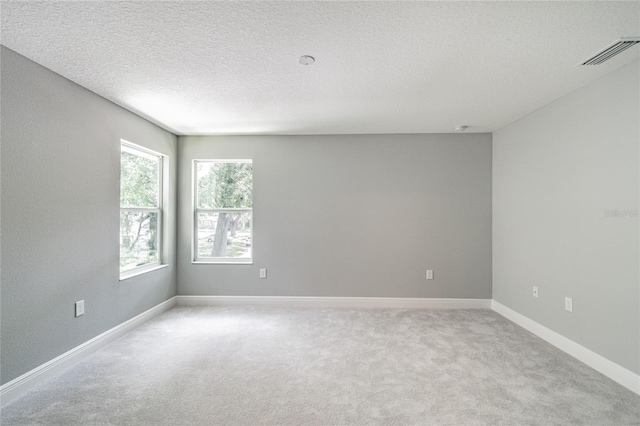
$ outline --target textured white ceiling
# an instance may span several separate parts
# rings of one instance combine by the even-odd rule
[[[458,124],[470,125],[469,132],[493,131],[639,57],[637,45],[601,66],[579,67],[574,66],[621,36],[640,36],[640,1],[613,2],[253,2],[171,1],[113,2],[103,1],[1,2],[1,43],[8,47],[91,90],[177,134],[316,134],[452,132]],[[298,65],[300,55],[313,55],[317,60],[313,66]]]

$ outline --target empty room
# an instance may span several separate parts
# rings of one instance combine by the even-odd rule
[[[272,1],[1,1],[0,6],[0,424],[20,425],[640,425],[640,2],[636,1]]]

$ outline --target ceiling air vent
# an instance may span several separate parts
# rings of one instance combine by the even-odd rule
[[[638,43],[640,43],[640,37],[627,37],[625,38],[621,38],[612,44],[583,62],[579,65],[598,65],[610,59],[616,55]]]

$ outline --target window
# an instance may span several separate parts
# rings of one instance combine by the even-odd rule
[[[121,277],[152,269],[161,264],[162,194],[162,155],[122,140],[121,149],[120,206],[120,271]]]
[[[193,258],[194,262],[217,263],[252,263],[252,160],[194,160],[194,227]]]

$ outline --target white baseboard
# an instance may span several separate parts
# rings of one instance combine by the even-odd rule
[[[443,299],[409,298],[341,297],[277,297],[267,296],[263,297],[247,296],[176,296],[160,304],[82,344],[46,363],[5,384],[0,387],[0,407],[22,395],[35,386],[53,377],[81,359],[134,329],[145,322],[177,305],[189,306],[204,305],[250,305],[296,307],[386,308],[423,309],[491,309],[543,339],[637,394],[640,395],[640,376],[497,302],[489,299]]]
[[[493,300],[490,307],[496,312],[546,341],[582,362],[637,394],[640,395],[640,376],[629,370],[590,350],[567,338],[553,331],[515,311]]]
[[[35,386],[59,374],[66,368],[118,338],[131,331],[150,319],[175,306],[177,297],[173,297],[150,309],[76,347],[5,384],[0,387],[0,405],[2,406],[22,395]]]
[[[262,296],[176,296],[177,305],[191,306],[202,305],[245,305],[291,307],[329,307],[352,308],[393,308],[416,309],[491,309],[491,299],[448,299],[426,298],[389,298],[367,297],[294,297]]]

